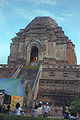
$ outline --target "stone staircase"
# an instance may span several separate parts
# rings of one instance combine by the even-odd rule
[[[21,80],[24,90],[26,95],[24,99],[25,102],[27,107],[33,106],[31,105],[35,103],[33,103],[37,96],[37,95],[39,88],[39,82],[42,70],[42,67],[40,66],[35,66],[37,67],[33,66],[25,66],[27,67],[23,67],[20,71],[17,77],[18,78]]]
[[[31,85],[31,89],[33,87],[36,77],[37,73],[39,68],[35,68],[31,67],[33,68],[22,68],[17,77],[18,78],[20,79],[23,85],[24,90],[26,90],[27,85],[28,81]]]
[[[35,80],[37,76],[39,68],[39,66],[36,67],[32,66],[26,66],[28,67],[23,67],[20,71],[17,77],[18,78],[20,79],[23,85],[24,90],[26,90],[27,84],[30,83],[32,89],[35,82]]]

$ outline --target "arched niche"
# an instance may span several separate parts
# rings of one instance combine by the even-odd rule
[[[30,59],[30,63],[35,62],[39,61],[38,60],[38,47],[34,46],[32,46],[31,49]]]
[[[27,44],[26,49],[27,51],[26,51],[27,59],[26,59],[26,63],[29,64],[32,62],[33,56],[37,57],[38,60],[42,59],[44,57],[42,55],[43,54],[43,50],[44,50],[44,45],[41,43],[41,41],[38,40],[32,40]],[[34,53],[35,53],[35,54]],[[34,54],[34,55],[33,55]]]

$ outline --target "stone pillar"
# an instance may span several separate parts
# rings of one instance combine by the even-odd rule
[[[38,61],[42,61],[43,59],[43,52],[40,51],[38,54]]]
[[[30,58],[31,50],[28,50],[26,53],[26,65],[29,65],[30,63]]]

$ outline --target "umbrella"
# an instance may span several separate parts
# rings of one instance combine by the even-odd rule
[[[24,97],[25,95],[23,87],[20,80],[19,79],[7,78],[0,78],[0,90],[5,90],[5,93],[9,95],[16,96],[20,96]]]

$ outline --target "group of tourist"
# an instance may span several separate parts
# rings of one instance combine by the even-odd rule
[[[31,109],[31,116],[36,117],[48,117],[50,112],[50,108],[48,102],[45,102],[45,105],[42,104],[42,101],[39,101],[39,103],[35,105],[35,108]],[[63,107],[63,111],[62,111],[64,118],[64,119],[75,120],[77,119],[80,120],[80,114],[75,112],[76,111],[72,112],[71,113],[71,108],[66,105],[67,106]],[[17,103],[15,109],[14,110],[14,114],[19,115],[21,115],[21,110],[23,112],[21,108],[19,103]],[[8,108],[9,110],[9,107]]]
[[[36,117],[48,117],[50,110],[50,108],[47,101],[43,107],[42,105],[42,101],[38,101],[40,102],[36,105],[35,104],[35,108],[31,109],[31,116]],[[19,115],[20,115],[22,110],[19,103],[17,103],[15,109],[14,110],[14,114]]]
[[[64,118],[64,119],[75,120],[77,119],[80,120],[80,113],[78,113],[75,111],[71,111],[71,108],[66,105],[67,106],[63,107],[62,114]]]
[[[43,107],[42,102],[43,101],[38,101],[40,102],[36,105],[35,106],[35,107],[31,109],[31,116],[36,117],[48,117],[50,110],[50,108],[47,101]],[[5,106],[4,104],[3,108],[0,108],[0,112],[12,114],[19,115],[23,115],[24,114],[24,110],[22,110],[21,106],[20,108],[20,103],[18,102],[15,107],[13,111],[11,113],[10,105]]]
[[[35,105],[36,106],[32,109],[31,110],[31,116],[34,117],[48,117],[50,112],[50,108],[48,102],[45,102],[45,105],[42,104],[42,101],[39,101],[39,103]],[[62,114],[64,119],[75,120],[77,119],[80,120],[80,113],[76,113],[75,111],[73,112],[70,111],[70,107],[68,107],[67,104],[64,108],[63,106]],[[10,112],[10,105],[5,106],[5,104],[2,109],[1,106],[0,107],[0,111],[1,113],[1,109],[3,113],[6,113],[18,115],[23,115],[24,112],[20,106],[20,103],[17,103],[13,111],[14,112]]]
[[[20,111],[22,110],[20,106],[20,103],[17,103],[16,106],[12,112],[11,111],[10,105],[5,105],[7,104],[1,105],[0,106],[0,113],[9,113],[13,114],[20,115]]]
[[[31,110],[33,118],[34,117],[48,117],[50,110],[48,103],[47,101],[43,107],[42,106],[42,100],[41,102],[40,100],[38,105],[35,105],[35,108]]]

